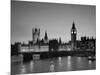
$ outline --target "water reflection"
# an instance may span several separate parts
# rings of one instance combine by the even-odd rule
[[[68,56],[68,60],[72,59],[71,58],[71,56]]]
[[[53,61],[50,62],[50,67],[49,71],[52,72],[56,71],[55,70],[55,66]]]
[[[58,57],[58,65],[61,66],[62,66],[62,58],[60,57]]]
[[[58,61],[61,62],[62,58],[60,57],[58,57]]]
[[[66,66],[67,64],[67,70],[71,70],[72,68],[71,57],[72,56],[68,56],[67,62]]]
[[[20,73],[22,74],[27,73],[26,70],[26,68],[24,64],[22,63],[21,62],[20,69]]]
[[[90,61],[89,59],[89,65],[93,64],[92,63],[91,59]]]
[[[77,57],[77,59],[75,63],[78,64],[75,66],[77,67],[75,68],[80,70],[84,68],[84,64],[86,64],[85,60],[84,60],[84,56],[83,58],[79,57]],[[84,61],[84,62],[83,64],[82,61]]]
[[[33,60],[31,61],[30,62],[30,67],[29,65],[30,69],[30,72],[33,72],[34,70],[34,64]]]
[[[65,57],[60,57],[47,59],[33,60],[29,62],[25,63],[21,62],[22,63],[14,64],[12,62],[12,73],[22,74],[29,73],[36,73],[47,72],[51,72],[66,71],[80,70],[84,70],[95,69],[95,63],[96,65],[95,61],[88,60],[86,57],[74,57],[69,56]]]
[[[77,57],[77,60],[80,64],[81,60],[81,57]]]
[[[89,59],[88,65],[89,63],[88,67],[89,65],[89,69],[91,69],[93,65],[92,63],[95,62],[90,60]]]

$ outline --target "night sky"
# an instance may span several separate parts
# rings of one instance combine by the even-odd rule
[[[27,43],[26,42],[30,41],[28,40],[32,40],[32,28],[35,27],[40,28],[40,38],[44,38],[45,31],[47,31],[48,37],[50,39],[55,38],[59,38],[60,36],[63,42],[68,42],[71,38],[71,37],[70,33],[73,21],[75,22],[75,24],[77,31],[77,39],[80,40],[80,37],[83,36],[96,37],[96,8],[95,6],[83,5],[78,5],[64,4],[46,3],[32,2],[16,1],[12,1],[11,4],[11,43],[17,42],[18,41]]]

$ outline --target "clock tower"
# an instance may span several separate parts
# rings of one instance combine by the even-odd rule
[[[75,25],[75,23],[73,22],[71,30],[71,44],[72,50],[76,49],[76,39],[77,31]]]

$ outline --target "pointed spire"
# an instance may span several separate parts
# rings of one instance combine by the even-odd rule
[[[48,38],[47,33],[47,29],[45,32],[45,37],[44,37],[47,41]]]
[[[72,29],[76,29],[75,26],[75,24],[73,20]]]

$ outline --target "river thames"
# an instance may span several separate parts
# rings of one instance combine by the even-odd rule
[[[65,57],[58,57],[54,58],[44,59],[32,60],[28,62],[11,62],[11,73],[12,75],[19,74],[23,74],[38,73],[51,72],[55,72],[68,71],[72,71],[87,70],[95,70],[96,68],[96,61],[87,60],[89,59],[86,57],[77,57],[67,56]]]

